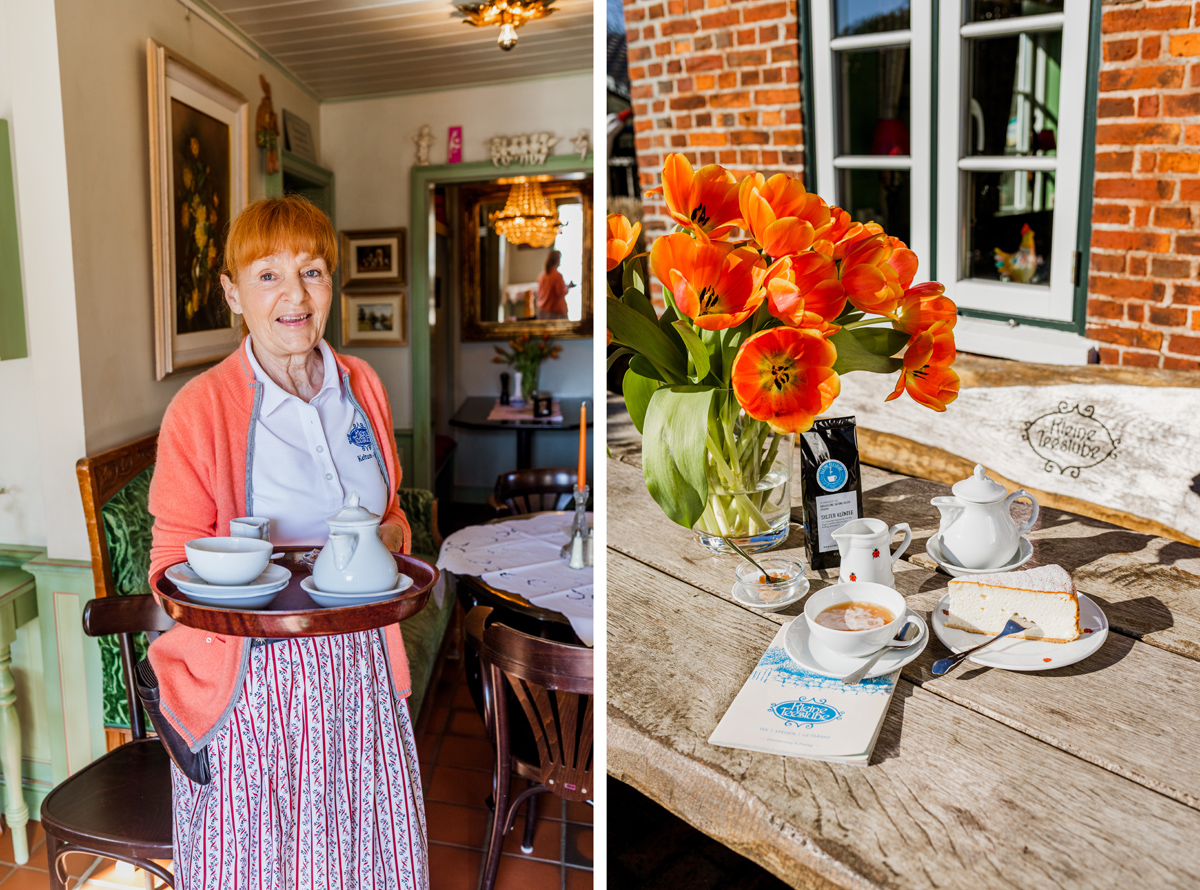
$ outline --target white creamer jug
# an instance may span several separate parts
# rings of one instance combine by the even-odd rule
[[[900,523],[889,528],[882,520],[870,518],[855,519],[840,527],[831,535],[838,545],[840,557],[840,582],[869,582],[881,584],[894,588],[893,565],[904,553],[911,541],[911,531],[908,523]],[[898,531],[903,531],[904,539],[894,552],[889,552],[892,540]]]
[[[332,593],[375,593],[390,590],[396,586],[399,574],[395,560],[377,534],[381,517],[360,506],[358,492],[352,492],[342,509],[327,519],[330,530],[328,543],[322,550],[313,567],[313,582],[319,591]]]
[[[952,486],[954,497],[935,497],[930,501],[941,513],[939,534],[942,553],[950,563],[970,569],[983,570],[1002,567],[1014,559],[1018,551],[1021,537],[1029,532],[1036,522],[1039,512],[1038,500],[1021,488],[1009,495],[1004,487],[989,477],[982,465],[976,465],[972,476]],[[1022,498],[1028,499],[1034,505],[1032,514],[1026,522],[1018,523],[1010,513],[1011,502]]]

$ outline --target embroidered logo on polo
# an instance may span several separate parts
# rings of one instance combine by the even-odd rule
[[[373,456],[372,451],[372,445],[370,432],[367,426],[361,421],[356,421],[352,426],[347,436],[348,440],[350,444],[359,446],[364,452],[357,457],[359,461],[369,460]]]

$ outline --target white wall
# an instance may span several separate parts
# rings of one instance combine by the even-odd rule
[[[515,83],[322,104],[323,162],[334,171],[338,229],[403,227],[410,229],[410,177],[415,148],[412,139],[422,124],[429,124],[437,140],[430,151],[431,164],[446,164],[448,127],[463,127],[463,162],[487,161],[490,157],[487,144],[490,137],[550,130],[562,138],[554,153],[572,154],[571,140],[581,128],[593,129],[591,73]],[[397,428],[409,428],[412,424],[410,351],[406,348],[348,350],[370,362],[388,387]],[[591,393],[591,341],[566,341],[556,369],[546,372],[546,385],[566,395]],[[462,344],[457,358],[459,395],[489,395],[497,393],[499,367],[491,363],[491,344]]]

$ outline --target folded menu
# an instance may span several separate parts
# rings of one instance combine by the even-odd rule
[[[863,681],[853,686],[844,686],[840,680],[811,673],[792,660],[783,646],[788,624],[783,625],[708,741],[713,745],[820,760],[867,765],[901,671]]]

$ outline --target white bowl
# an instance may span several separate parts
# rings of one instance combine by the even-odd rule
[[[189,566],[204,580],[210,584],[229,586],[248,584],[260,575],[268,565],[273,548],[271,542],[247,537],[212,537],[192,540],[184,544]]]

